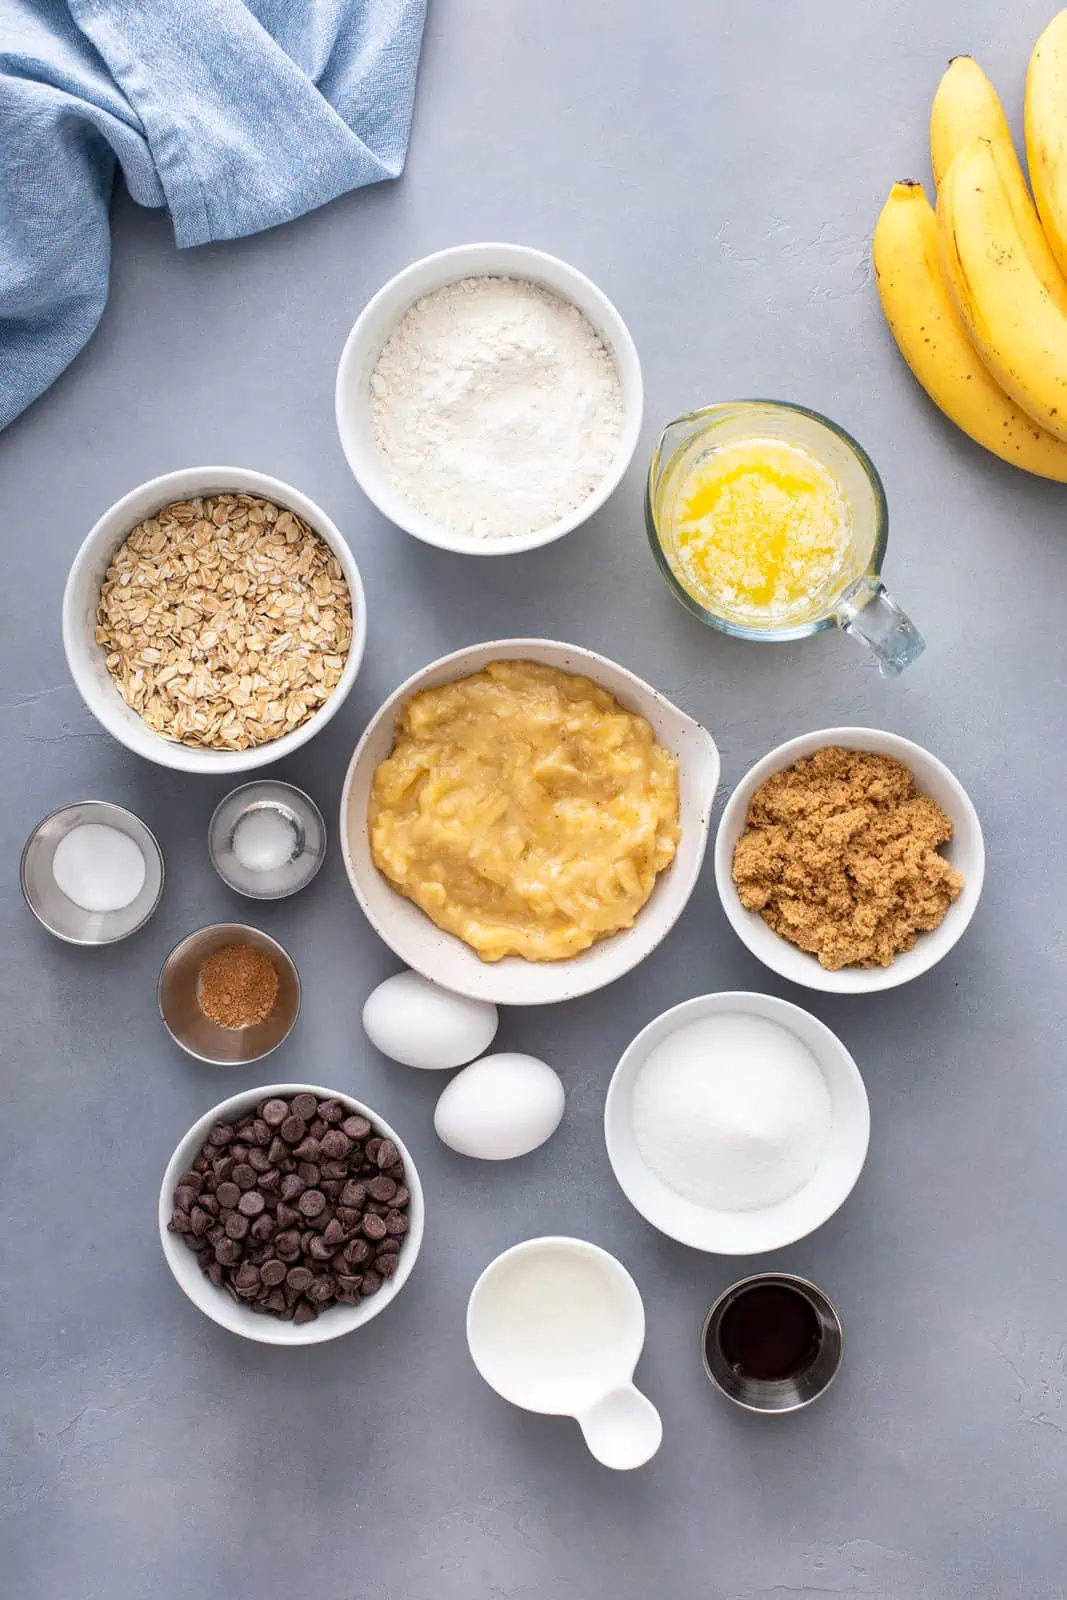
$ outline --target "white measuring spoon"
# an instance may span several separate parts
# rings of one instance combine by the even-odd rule
[[[485,1269],[472,1291],[467,1311],[467,1338],[474,1364],[487,1383],[508,1402],[537,1413],[575,1416],[592,1456],[608,1467],[625,1471],[642,1465],[658,1451],[663,1425],[655,1406],[633,1385],[633,1373],[644,1343],[645,1322],[642,1298],[631,1276],[613,1256],[589,1242],[565,1237],[544,1237],[526,1241],[501,1254]]]

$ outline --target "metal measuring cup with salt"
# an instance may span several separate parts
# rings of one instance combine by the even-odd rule
[[[233,789],[217,806],[209,825],[208,845],[211,861],[224,883],[246,897],[265,900],[283,898],[305,887],[319,871],[326,854],[327,837],[324,819],[314,801],[300,789],[278,781],[260,780]]]

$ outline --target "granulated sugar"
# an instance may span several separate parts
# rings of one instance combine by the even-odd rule
[[[614,460],[622,430],[623,394],[614,360],[588,319],[574,305],[531,282],[505,277],[475,277],[455,282],[419,300],[403,317],[384,346],[369,383],[376,443],[396,490],[411,506],[454,532],[485,538],[506,538],[542,530],[578,508],[600,484]]]
[[[709,1016],[678,1029],[650,1052],[635,1081],[632,1098],[632,1127],[643,1162],[671,1189],[699,1206],[728,1211],[757,1210],[789,1197],[811,1179],[823,1155],[831,1129],[832,1111],[828,1087],[814,1055],[789,1030],[762,1018],[737,1012]]]

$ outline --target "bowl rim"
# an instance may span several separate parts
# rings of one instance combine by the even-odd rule
[[[156,988],[157,1011],[169,1037],[191,1058],[211,1067],[238,1068],[249,1066],[265,1059],[281,1046],[290,1036],[300,1015],[302,1003],[302,982],[296,962],[281,942],[263,930],[250,924],[230,921],[220,921],[203,925],[191,930],[176,942],[164,958],[159,969]],[[287,1029],[273,1044],[259,1054],[237,1060],[221,1060],[201,1053],[182,1040],[171,1026],[164,1009],[163,996],[164,981],[172,964],[191,942],[202,935],[224,929],[231,931],[236,935],[251,933],[268,944],[276,955],[282,959],[293,978],[296,992],[296,1003],[292,1018]]]
[[[301,747],[329,723],[349,694],[362,664],[367,638],[367,604],[363,580],[351,548],[333,519],[309,496],[291,484],[253,468],[207,464],[174,469],[133,486],[99,515],[78,547],[66,576],[61,605],[61,633],[68,671],[84,705],[111,737],[141,758],[171,770],[218,775],[247,772],[277,762]],[[208,750],[167,740],[136,719],[152,746],[143,750],[133,739],[123,713],[129,710],[114,687],[104,688],[80,657],[90,659],[101,649],[93,638],[85,639],[78,599],[86,587],[87,571],[97,552],[110,540],[112,554],[147,512],[133,517],[129,508],[151,494],[157,510],[177,499],[227,492],[261,495],[300,515],[336,556],[348,586],[353,616],[353,636],[338,685],[321,707],[297,729],[265,744],[241,752]]]
[[[418,669],[389,694],[367,722],[347,766],[340,794],[338,832],[341,854],[350,887],[368,923],[380,939],[404,964],[431,982],[471,998],[511,1007],[560,1003],[605,988],[637,967],[654,952],[681,918],[697,886],[705,860],[711,832],[712,805],[721,779],[721,756],[712,733],[656,689],[620,663],[589,648],[542,637],[485,640],[444,654]],[[366,899],[350,844],[346,820],[352,790],[371,741],[386,718],[428,678],[444,668],[457,667],[456,679],[464,675],[463,666],[471,657],[523,660],[528,649],[555,651],[579,660],[578,670],[598,682],[595,668],[603,666],[621,675],[664,706],[682,722],[698,730],[707,741],[715,762],[715,783],[706,798],[699,827],[700,839],[688,884],[673,915],[667,919],[650,947],[609,975],[575,986],[572,980],[563,993],[530,999],[512,992],[476,993],[458,986],[454,978],[446,983],[430,969],[432,965],[406,949],[399,949]],[[572,960],[541,964],[565,973],[574,971]],[[621,931],[602,943],[620,942],[634,933],[638,925],[637,920],[632,928]]]
[[[425,1193],[410,1149],[387,1120],[367,1104],[346,1092],[301,1082],[281,1082],[239,1091],[223,1100],[199,1117],[180,1139],[165,1167],[157,1204],[157,1222],[163,1256],[179,1288],[199,1311],[230,1333],[260,1343],[286,1348],[325,1343],[355,1331],[386,1310],[396,1299],[413,1271],[423,1241],[425,1225]],[[400,1263],[395,1277],[385,1283],[378,1294],[354,1307],[331,1307],[329,1314],[302,1326],[298,1335],[280,1336],[280,1329],[293,1329],[293,1324],[247,1312],[249,1326],[237,1326],[216,1313],[214,1296],[218,1296],[218,1312],[233,1304],[223,1290],[212,1285],[180,1238],[168,1232],[177,1177],[186,1169],[190,1159],[186,1151],[202,1144],[213,1122],[243,1111],[271,1096],[289,1097],[302,1092],[312,1093],[319,1099],[337,1099],[368,1119],[395,1143],[405,1166],[412,1224],[400,1252]],[[187,1283],[175,1264],[186,1260],[195,1275]],[[202,1300],[191,1291],[194,1281],[205,1292]]]
[[[624,1049],[610,1079],[604,1103],[603,1124],[605,1147],[615,1180],[631,1206],[651,1227],[691,1249],[724,1256],[756,1256],[779,1250],[809,1236],[833,1217],[852,1193],[864,1167],[870,1143],[870,1106],[865,1084],[856,1061],[840,1037],[819,1018],[795,1003],[758,991],[715,991],[691,997],[652,1017]],[[734,1214],[702,1208],[675,1195],[678,1206],[689,1206],[693,1218],[714,1219],[725,1231],[708,1242],[699,1239],[683,1225],[674,1226],[650,1214],[634,1194],[628,1177],[636,1162],[648,1173],[638,1155],[632,1158],[620,1150],[621,1130],[629,1127],[628,1102],[623,1102],[648,1051],[650,1035],[660,1033],[664,1039],[703,1016],[739,1012],[777,1022],[806,1043],[793,1024],[799,1016],[821,1041],[825,1055],[834,1054],[842,1071],[845,1089],[836,1093],[827,1079],[834,1109],[846,1093],[851,1096],[850,1135],[840,1148],[848,1155],[831,1205],[813,1220],[798,1228],[793,1224],[755,1244],[747,1233],[744,1238],[729,1238],[729,1218]],[[805,1186],[766,1211],[788,1204],[804,1193]],[[759,1210],[735,1214],[746,1219],[760,1216]],[[819,1067],[823,1071],[823,1056],[818,1054]]]
[[[518,554],[554,543],[573,531],[600,510],[620,484],[636,453],[644,412],[644,386],[639,354],[627,324],[613,301],[592,279],[563,259],[535,247],[487,239],[451,246],[416,259],[386,280],[365,305],[347,334],[338,365],[334,390],[334,415],[339,438],[350,471],[365,496],[388,521],[421,542],[454,553],[489,557]],[[619,374],[623,403],[623,422],[615,458],[600,483],[576,509],[544,528],[522,535],[482,539],[451,531],[411,508],[384,476],[366,472],[373,453],[354,442],[348,423],[351,374],[368,346],[368,329],[382,310],[428,274],[447,268],[436,283],[415,290],[393,320],[390,334],[417,299],[470,275],[524,277],[576,305],[608,346]],[[596,305],[601,326],[574,299],[570,290],[577,288]],[[496,269],[472,264],[487,253],[497,253],[502,262]],[[568,290],[549,279],[566,279]],[[544,278],[531,276],[539,270]]]
[[[165,858],[155,834],[135,812],[112,801],[95,799],[68,802],[52,809],[36,823],[25,840],[19,859],[19,886],[26,905],[38,922],[49,934],[63,942],[79,948],[105,948],[120,943],[142,929],[153,917],[162,899],[166,880]],[[82,806],[98,807],[113,813],[118,812],[139,828],[153,851],[159,868],[160,882],[153,902],[140,919],[122,932],[109,939],[83,939],[64,932],[50,923],[29,892],[26,870],[29,854],[41,831],[50,821],[66,812]]]
[[[713,855],[715,880],[719,898],[730,925],[745,946],[765,967],[791,982],[816,991],[838,994],[868,994],[895,988],[916,979],[936,966],[962,938],[978,906],[985,877],[985,846],[981,822],[969,794],[952,770],[928,749],[903,735],[875,727],[852,725],[812,730],[774,747],[747,770],[729,794],[717,829]],[[967,875],[961,897],[951,905],[939,929],[923,936],[913,950],[900,954],[888,968],[825,970],[816,959],[771,933],[774,943],[752,937],[756,927],[767,928],[762,919],[742,906],[732,878],[732,840],[739,813],[745,812],[752,794],[766,779],[815,751],[831,745],[893,755],[914,772],[914,759],[930,766],[954,797],[957,809],[952,817],[954,832],[962,839],[966,830],[967,848],[973,852],[976,862]]]

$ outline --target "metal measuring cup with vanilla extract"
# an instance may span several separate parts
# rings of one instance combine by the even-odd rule
[[[710,406],[689,413],[667,424],[653,452],[646,492],[646,527],[655,558],[675,597],[703,622],[735,637],[766,642],[792,641],[838,626],[872,650],[883,675],[896,676],[922,652],[925,643],[880,578],[889,534],[886,498],[878,473],[863,448],[842,429],[816,412],[784,402],[742,401]]]

